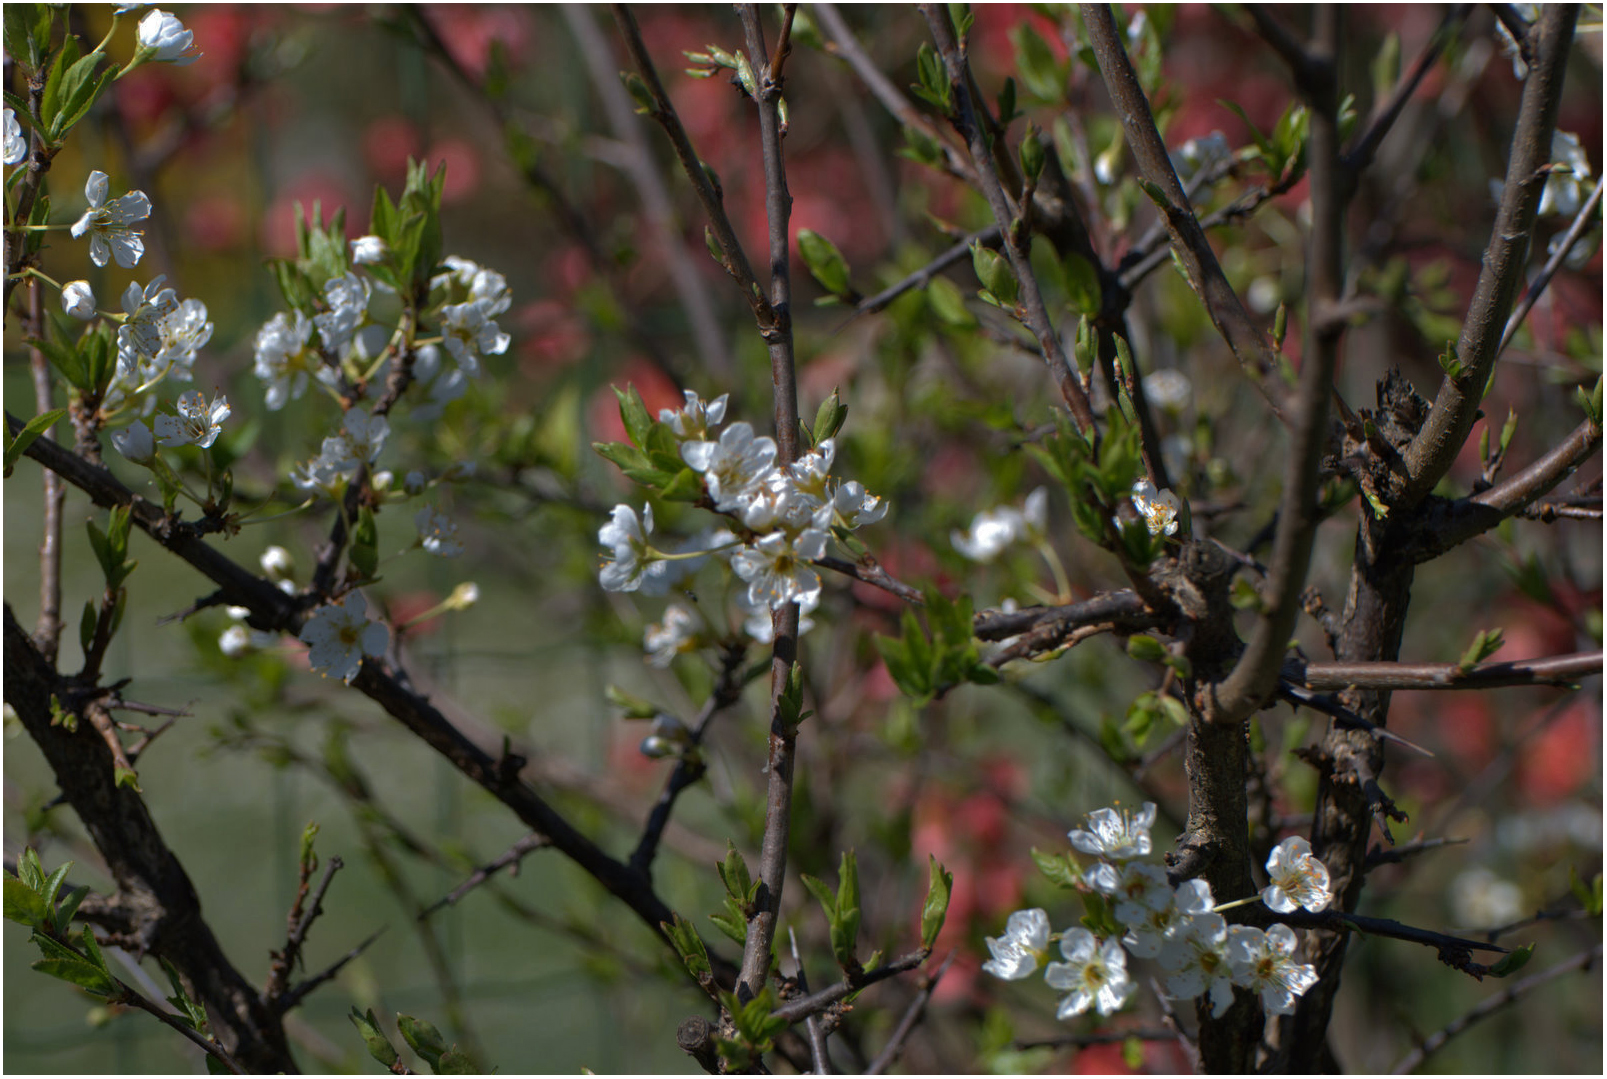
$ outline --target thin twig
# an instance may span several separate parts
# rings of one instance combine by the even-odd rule
[[[1193,1072],[1202,1074],[1205,1069],[1197,1039],[1187,1034],[1172,1004],[1171,998],[1162,988],[1157,979],[1151,978],[1149,984],[1158,1001],[1165,1024],[1183,1048]]]
[[[202,1034],[172,1012],[166,1010],[152,1002],[132,987],[118,979],[114,979],[122,990],[115,1003],[133,1007],[151,1014],[167,1026],[177,1031],[219,1062],[233,1074],[247,1074],[247,1070],[238,1063],[215,1039]]]
[[[1508,321],[1496,350],[1497,358],[1503,352],[1557,271],[1563,264],[1575,244],[1590,226],[1601,202],[1603,185],[1607,177],[1598,179],[1591,193],[1541,270],[1529,285]]]
[[[913,289],[925,287],[933,279],[949,267],[970,257],[972,246],[979,244],[984,247],[997,248],[1001,241],[1001,229],[997,224],[968,234],[927,264],[886,289],[862,300],[856,306],[850,320],[882,310],[903,294]]]
[[[1369,870],[1381,865],[1400,863],[1411,857],[1447,846],[1467,844],[1469,840],[1464,838],[1443,837],[1417,841],[1396,847],[1385,849],[1376,845],[1368,851],[1365,867]]]
[[[419,919],[427,918],[443,908],[454,905],[470,892],[489,880],[502,869],[513,866],[516,874],[518,864],[529,853],[550,847],[552,842],[538,833],[530,833],[516,841],[507,851],[476,869],[455,889],[420,912]]]
[[[920,980],[915,998],[906,1009],[882,1050],[866,1068],[863,1075],[881,1075],[898,1059],[908,1038],[920,1020],[936,986],[954,961],[958,953],[951,951],[940,966],[932,973]]]
[[[340,857],[331,857],[326,865],[324,874],[317,887],[311,894],[311,901],[307,902],[309,880],[313,865],[311,858],[302,862],[297,895],[289,916],[289,928],[284,949],[275,954],[263,998],[271,1006],[276,1006],[285,991],[289,974],[297,965],[310,927],[322,910],[322,901],[332,883],[333,877],[345,865]]]
[[[1316,14],[1316,36],[1296,69],[1296,80],[1311,103],[1309,170],[1313,223],[1310,244],[1305,360],[1300,373],[1273,549],[1263,594],[1265,601],[1244,651],[1227,677],[1208,689],[1204,715],[1210,722],[1235,724],[1246,718],[1276,689],[1280,669],[1301,610],[1300,600],[1320,519],[1321,459],[1328,440],[1328,407],[1345,321],[1333,308],[1342,300],[1345,202],[1339,163],[1339,105],[1335,55],[1337,43],[1336,11],[1325,9]]]
[[[1386,502],[1411,506],[1421,501],[1445,475],[1466,441],[1499,352],[1499,346],[1523,277],[1541,194],[1547,180],[1552,141],[1578,9],[1576,4],[1556,4],[1543,7],[1538,24],[1536,58],[1525,81],[1502,194],[1475,291],[1464,318],[1455,353],[1461,365],[1455,377],[1446,374],[1427,419],[1403,454],[1404,472],[1390,472]]]
[[[827,1036],[818,1015],[812,1014],[806,1018],[806,1031],[814,1074],[834,1074],[827,1046]],[[807,997],[809,992],[807,979],[799,952],[795,933],[789,926],[788,937],[795,968],[794,979],[800,992]]]
[[[345,965],[357,958],[373,944],[386,930],[382,927],[325,969],[299,983],[284,993],[273,1005],[280,1012],[287,1012],[295,1007],[308,995],[335,977]]]
[[[717,714],[739,700],[744,683],[740,670],[747,653],[745,647],[736,643],[724,651],[716,684],[693,727],[687,752],[682,754],[651,812],[629,863],[634,870],[650,877],[652,864],[675,803],[681,792],[696,783],[705,773],[706,767],[700,755],[695,752],[702,743],[709,725]]]
[[[1163,197],[1162,211],[1173,245],[1211,320],[1253,381],[1282,418],[1281,404],[1274,396],[1278,384],[1277,366],[1269,345],[1227,280],[1195,214],[1156,126],[1147,98],[1128,57],[1108,4],[1085,4],[1080,7],[1105,84],[1123,122],[1134,158],[1152,189]]]
[[[1025,1042],[1014,1043],[1017,1050],[1029,1050],[1039,1048],[1060,1048],[1122,1043],[1130,1039],[1159,1042],[1180,1040],[1180,1035],[1175,1029],[1137,1028],[1093,1031]]]
[[[1302,682],[1305,688],[1313,690],[1340,690],[1352,687],[1371,689],[1406,690],[1478,689],[1518,685],[1569,685],[1582,678],[1601,674],[1603,651],[1597,650],[1529,660],[1481,663],[1465,669],[1454,663],[1416,664],[1393,662],[1318,663],[1305,665]]]
[[[1420,1066],[1426,1058],[1443,1047],[1451,1038],[1461,1033],[1478,1021],[1486,1018],[1528,993],[1553,980],[1576,970],[1587,971],[1601,960],[1603,946],[1599,944],[1546,970],[1508,985],[1499,993],[1483,1001],[1430,1036],[1403,1058],[1392,1070],[1392,1074],[1408,1074]]]
[[[825,989],[782,1005],[772,1013],[773,1017],[795,1022],[824,1010],[851,993],[918,967],[929,957],[929,951],[923,949],[905,955],[852,979],[846,978]]]
[[[48,662],[54,663],[57,658],[63,626],[61,615],[62,512],[66,487],[55,473],[45,469],[43,476],[41,534],[39,551],[40,567],[40,609],[33,638]],[[34,385],[36,415],[51,411],[53,404],[53,387],[49,363],[39,348],[29,345],[29,362]],[[41,298],[42,284],[37,278],[30,278],[28,294],[28,334],[30,338],[43,339],[45,325]],[[55,437],[53,425],[44,432],[47,437]]]
[[[1357,176],[1370,165],[1380,144],[1396,122],[1429,70],[1455,35],[1455,30],[1468,16],[1472,5],[1460,4],[1448,8],[1440,24],[1407,73],[1403,75],[1387,101],[1377,104],[1366,129],[1345,154],[1342,162],[1352,190]]]
[[[1030,235],[1004,188],[969,88],[971,80],[968,62],[955,37],[948,8],[938,5],[921,3],[920,7],[945,66],[954,99],[954,113],[950,118],[958,134],[966,141],[980,190],[987,201],[1004,238],[1003,245],[1019,288],[1021,302],[1016,315],[1037,341],[1041,355],[1056,382],[1078,428],[1088,438],[1096,437],[1097,425],[1079,377],[1052,322],[1031,265],[1029,253]]]
[[[716,380],[729,381],[734,371],[728,343],[716,316],[714,302],[677,229],[671,201],[629,97],[617,75],[612,55],[589,7],[565,5],[562,12],[579,44],[594,86],[602,100],[615,136],[629,149],[626,167],[640,196],[649,223],[668,262],[668,272],[684,306],[698,353]]]
[[[629,54],[653,99],[652,117],[664,130],[681,165],[703,206],[722,256],[722,266],[735,281],[754,314],[761,332],[768,332],[776,327],[776,315],[749,263],[724,208],[722,196],[715,188],[696,153],[657,73],[632,13],[623,4],[614,4],[612,9]]]
[[[875,558],[867,553],[855,563],[833,557],[827,557],[817,560],[814,564],[834,571],[885,591],[915,606],[924,606],[924,597],[921,591],[892,577]]]

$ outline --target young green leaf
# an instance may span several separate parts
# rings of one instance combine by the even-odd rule
[[[389,1070],[398,1060],[398,1054],[381,1029],[371,1009],[363,1014],[354,1007],[348,1017],[358,1030],[371,1056]]]
[[[935,860],[934,856],[929,855],[929,887],[922,909],[922,945],[928,951],[933,948],[946,918],[952,891],[953,875]]]
[[[1536,945],[1532,942],[1511,951],[1502,957],[1499,961],[1491,966],[1488,972],[1491,976],[1504,978],[1524,967],[1532,956]]]
[[[797,240],[799,254],[813,277],[827,292],[839,297],[848,298],[852,292],[849,277],[849,267],[841,252],[831,240],[809,229],[798,229]]]
[[[32,418],[21,428],[15,439],[8,440],[4,453],[4,475],[9,476],[17,462],[25,452],[41,435],[66,414],[65,408],[48,411]]]

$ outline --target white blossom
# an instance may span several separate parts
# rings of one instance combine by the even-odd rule
[[[694,390],[684,390],[685,405],[679,410],[665,408],[660,410],[658,420],[670,426],[677,438],[683,441],[699,441],[707,439],[711,430],[723,422],[730,394],[723,394],[710,402],[704,402]]]
[[[1294,932],[1287,925],[1275,924],[1265,931],[1245,926],[1234,926],[1229,929],[1228,953],[1235,983],[1260,994],[1263,1006],[1270,1015],[1293,1014],[1294,998],[1308,991],[1318,980],[1314,967],[1296,962],[1293,955],[1297,942]]]
[[[351,241],[351,261],[355,264],[370,264],[382,262],[388,255],[388,247],[383,239],[375,235],[366,235]]]
[[[857,481],[848,481],[835,488],[832,500],[836,524],[851,531],[876,522],[886,516],[890,505],[884,498],[872,495]]]
[[[430,505],[424,505],[415,515],[415,524],[420,534],[422,546],[427,552],[443,557],[455,557],[461,554],[465,548],[457,536],[457,526],[450,518]]]
[[[288,399],[299,399],[305,391],[309,373],[322,368],[322,360],[317,350],[309,346],[314,325],[301,311],[279,313],[259,330],[255,339],[253,372],[266,386],[266,407],[273,412],[281,409]]]
[[[1233,969],[1229,956],[1228,926],[1222,915],[1208,912],[1194,914],[1181,921],[1176,931],[1166,944],[1160,957],[1161,964],[1169,971],[1166,980],[1167,989],[1178,998],[1190,998],[1208,994],[1213,1004],[1213,1016],[1219,1019],[1233,1002]]]
[[[1178,528],[1178,515],[1182,503],[1172,491],[1158,491],[1148,479],[1141,479],[1133,485],[1130,501],[1144,521],[1151,535],[1174,535]]]
[[[680,451],[683,460],[694,470],[703,474],[705,487],[721,512],[741,511],[745,497],[755,492],[774,469],[776,443],[767,436],[755,437],[751,424],[739,422],[725,428],[718,441],[687,441],[682,444]]]
[[[1069,992],[1057,1009],[1057,1018],[1063,1020],[1083,1013],[1093,1004],[1101,1015],[1107,1016],[1119,1010],[1137,989],[1126,973],[1126,955],[1118,941],[1111,939],[1102,944],[1085,928],[1077,927],[1065,931],[1060,941],[1061,951],[1067,962],[1049,964],[1045,972],[1045,981],[1054,988]]]
[[[752,606],[766,605],[774,610],[789,602],[818,602],[821,585],[820,577],[808,563],[824,556],[827,536],[822,530],[811,528],[794,537],[781,532],[772,532],[732,555],[731,566],[738,576],[749,582],[748,599]]]
[[[382,655],[388,641],[388,632],[383,624],[370,621],[366,614],[366,599],[355,590],[338,603],[330,603],[318,608],[305,623],[300,638],[309,648],[308,657],[311,668],[327,676],[337,677],[349,683],[358,674],[364,655]]]
[[[372,415],[354,407],[344,414],[341,431],[337,435],[326,437],[323,442],[321,456],[338,471],[349,475],[354,474],[360,464],[372,464],[377,458],[388,435],[388,422],[384,416]]]
[[[28,152],[28,140],[23,134],[21,126],[12,109],[8,107],[3,110],[4,130],[3,163],[8,166],[19,164],[25,160]]]
[[[353,271],[344,275],[332,278],[325,284],[324,291],[329,310],[314,316],[313,321],[325,346],[336,352],[343,350],[352,340],[358,329],[365,321],[372,288],[370,281]]]
[[[128,427],[112,433],[111,439],[115,448],[126,458],[137,463],[146,464],[153,460],[155,453],[155,445],[152,433],[142,421],[137,420]]]
[[[747,613],[743,625],[744,632],[758,644],[768,645],[774,642],[773,610],[766,604],[754,605],[749,602],[749,595],[745,589],[737,594],[737,601]],[[819,606],[820,595],[817,591],[811,598],[807,597],[800,600],[800,617],[797,632],[800,637],[814,628],[815,622],[809,615]]]
[[[90,258],[97,267],[104,267],[110,259],[115,259],[118,266],[127,269],[137,265],[144,253],[143,235],[132,226],[148,218],[151,212],[151,200],[141,191],[133,191],[107,202],[110,181],[106,173],[96,170],[91,173],[84,189],[90,207],[71,228],[71,235],[78,239],[87,232],[90,236]]]
[[[1036,908],[1014,912],[1008,917],[1004,936],[984,938],[992,958],[982,964],[982,971],[1005,980],[1018,980],[1028,977],[1046,960],[1051,934],[1050,924],[1046,911]]]
[[[660,622],[648,625],[644,633],[643,646],[648,655],[649,664],[658,668],[668,668],[676,656],[692,651],[698,646],[697,616],[686,606],[674,602],[667,607]]]
[[[1155,803],[1145,802],[1136,814],[1112,808],[1102,808],[1087,815],[1088,830],[1075,829],[1067,833],[1071,844],[1079,851],[1121,862],[1148,855],[1152,848],[1149,830],[1153,825],[1157,810]]]
[[[156,50],[153,60],[183,66],[192,63],[203,54],[192,50],[194,32],[186,29],[178,18],[157,8],[148,13],[139,23],[137,36],[140,46]]]
[[[228,627],[221,635],[218,643],[221,652],[227,657],[234,658],[241,656],[251,649],[252,642],[250,630],[245,626],[237,623]]]
[[[83,279],[69,282],[63,286],[61,296],[62,307],[65,313],[74,318],[86,321],[93,318],[96,313],[96,299],[89,283]]]
[[[294,562],[289,552],[283,546],[271,545],[263,552],[259,559],[259,564],[270,580],[281,582],[291,579],[294,571]]]
[[[1174,411],[1180,410],[1190,401],[1193,391],[1191,381],[1184,373],[1175,369],[1165,368],[1154,372],[1144,378],[1143,383],[1144,394],[1150,404],[1163,409]]]
[[[204,302],[193,299],[179,302],[173,289],[160,287],[164,277],[159,276],[142,289],[137,282],[131,283],[123,294],[122,305],[128,316],[118,332],[118,362],[114,388],[120,391],[143,391],[164,378],[188,382],[199,350],[207,344],[213,332]]]
[[[478,374],[480,356],[503,354],[512,340],[490,317],[491,302],[487,300],[473,300],[466,303],[444,306],[440,312],[443,343],[461,368],[472,377]]]
[[[965,557],[977,562],[990,562],[1008,546],[1021,536],[1024,528],[1021,512],[1017,508],[1007,506],[979,512],[973,519],[969,529],[963,533],[957,530],[951,532],[951,544]]]
[[[640,521],[631,506],[619,504],[613,508],[610,521],[598,531],[599,544],[612,552],[612,560],[603,564],[600,570],[600,584],[607,591],[641,591],[647,595],[662,595],[668,588],[668,565],[649,543],[646,537],[653,531],[653,517],[651,505],[644,505]]]
[[[155,436],[160,445],[172,447],[191,445],[206,448],[211,446],[221,431],[221,424],[232,412],[224,395],[217,395],[209,405],[199,390],[181,394],[175,403],[178,416],[160,415],[155,418]]]
[[[1577,214],[1584,200],[1584,191],[1592,177],[1590,162],[1576,134],[1554,129],[1551,147],[1552,171],[1547,177],[1537,213],[1541,216],[1552,214],[1567,217]]]
[[[1271,883],[1261,893],[1263,902],[1275,912],[1287,914],[1301,907],[1313,912],[1324,910],[1332,900],[1329,874],[1324,864],[1313,855],[1309,841],[1299,836],[1290,836],[1276,846],[1265,865]]]

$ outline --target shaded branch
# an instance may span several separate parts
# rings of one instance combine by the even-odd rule
[[[1478,1021],[1486,1018],[1528,993],[1553,980],[1576,970],[1587,971],[1601,960],[1603,946],[1599,944],[1546,970],[1508,985],[1499,993],[1483,1001],[1427,1038],[1392,1069],[1392,1074],[1407,1074],[1419,1067],[1427,1057],[1442,1048],[1453,1037],[1461,1033]]]
[[[1398,119],[1407,104],[1471,10],[1471,5],[1459,4],[1448,8],[1440,24],[1407,73],[1402,76],[1387,101],[1377,104],[1366,129],[1353,143],[1342,159],[1347,181],[1353,191],[1356,179],[1371,163],[1380,144]]]
[[[852,319],[882,310],[903,294],[911,290],[924,287],[944,270],[969,258],[973,244],[995,249],[1001,242],[1002,230],[997,224],[968,234],[927,264],[891,286],[856,303]]]
[[[1455,663],[1415,664],[1388,662],[1316,663],[1303,666],[1302,685],[1310,690],[1340,690],[1353,687],[1380,690],[1422,690],[1477,689],[1522,685],[1569,685],[1582,678],[1601,674],[1604,653],[1598,650],[1529,660],[1480,663],[1465,670]]]
[[[947,971],[958,953],[951,951],[936,971],[919,979],[916,997],[906,1009],[882,1050],[866,1068],[863,1075],[881,1075],[898,1059],[908,1038],[920,1020],[937,984]]]
[[[294,986],[275,1002],[276,1009],[281,1012],[289,1011],[299,1004],[305,997],[334,978],[348,963],[363,954],[385,931],[382,927],[328,967]]]
[[[503,854],[475,869],[463,883],[419,914],[420,919],[427,918],[443,908],[454,905],[470,892],[493,877],[500,870],[512,866],[517,870],[517,866],[527,854],[551,846],[550,841],[543,835],[532,833],[519,839]]]
[[[918,967],[930,956],[929,951],[923,949],[905,955],[871,971],[863,973],[856,978],[846,978],[825,989],[782,1005],[773,1012],[772,1016],[793,1023],[822,1011],[851,993]]]
[[[1024,219],[1012,204],[995,167],[994,159],[970,92],[971,78],[968,62],[955,36],[947,7],[923,3],[920,7],[945,66],[954,99],[954,112],[950,119],[957,133],[966,142],[976,175],[977,186],[987,201],[1004,238],[1003,246],[1020,290],[1021,303],[1014,313],[1037,341],[1040,353],[1054,378],[1078,428],[1088,438],[1096,437],[1097,429],[1092,410],[1079,377],[1052,322],[1030,262],[1030,235]]]
[[[653,99],[652,117],[664,130],[683,169],[703,206],[715,239],[722,253],[722,265],[736,283],[750,307],[762,332],[768,332],[776,327],[777,316],[747,259],[724,208],[722,197],[702,165],[659,78],[633,15],[623,4],[613,4],[612,9],[628,52]]]
[[[1226,278],[1195,214],[1152,117],[1149,102],[1131,65],[1108,5],[1083,3],[1081,10],[1104,82],[1122,120],[1134,158],[1150,187],[1151,199],[1156,197],[1176,252],[1195,292],[1199,295],[1213,323],[1248,374],[1282,418],[1280,403],[1274,397],[1278,369],[1270,348]]]
[[[1403,453],[1404,473],[1390,472],[1389,503],[1413,506],[1431,491],[1448,470],[1466,440],[1499,351],[1499,344],[1523,277],[1540,198],[1548,176],[1552,140],[1578,10],[1576,5],[1556,4],[1543,7],[1537,30],[1536,58],[1525,81],[1503,190],[1475,292],[1464,318],[1455,353],[1461,364],[1457,377],[1445,376],[1425,424]]]
[[[924,596],[921,591],[891,576],[872,555],[868,553],[861,556],[856,563],[833,557],[826,557],[812,563],[881,589],[916,606],[924,606]]]
[[[1506,325],[1496,351],[1498,357],[1505,349],[1557,271],[1563,264],[1577,241],[1586,232],[1601,203],[1603,183],[1607,181],[1607,176],[1598,179],[1590,195],[1558,243],[1539,273],[1529,285]]]

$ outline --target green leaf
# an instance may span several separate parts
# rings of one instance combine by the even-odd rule
[[[19,871],[20,879],[34,890],[42,892],[45,880],[45,875],[36,850],[28,846],[19,862]]]
[[[65,863],[49,875],[41,892],[43,901],[47,908],[54,908],[58,892],[67,874],[74,863],[70,861]]]
[[[9,875],[4,879],[3,890],[4,919],[31,926],[39,926],[47,920],[49,912],[40,894],[20,879]]]
[[[1490,967],[1488,972],[1491,976],[1504,978],[1525,966],[1532,956],[1536,945],[1532,942],[1508,953]]]
[[[1135,1036],[1130,1036],[1122,1041],[1122,1058],[1125,1065],[1133,1072],[1139,1072],[1144,1066],[1144,1046],[1142,1040]]]
[[[933,948],[945,921],[952,891],[953,875],[935,860],[934,856],[929,855],[929,888],[923,904],[922,915],[922,945],[927,950]]]
[[[96,102],[115,78],[119,68],[114,64],[95,75],[95,67],[107,56],[97,52],[84,57],[73,65],[63,78],[61,88],[62,105],[59,112],[49,121],[52,141],[59,141],[75,126]]]
[[[1401,45],[1398,33],[1391,31],[1386,37],[1370,65],[1370,72],[1374,101],[1381,102],[1387,100],[1400,76]]]
[[[372,509],[365,505],[360,508],[357,522],[351,533],[350,543],[348,549],[348,561],[365,578],[373,578],[377,570],[379,558],[377,542],[377,525]]]
[[[743,857],[730,840],[725,860],[716,866],[720,877],[728,893],[740,904],[745,904],[752,881],[748,868]]]
[[[88,895],[89,889],[87,885],[80,885],[71,890],[61,901],[54,915],[54,923],[58,933],[65,933],[82,900]]]
[[[481,1074],[481,1069],[466,1055],[455,1046],[442,1053],[435,1065],[436,1074]]]
[[[1457,380],[1463,372],[1463,365],[1457,356],[1456,341],[1447,341],[1446,350],[1438,356],[1438,362],[1449,379]]]
[[[623,712],[623,719],[654,719],[662,710],[651,701],[628,692],[615,685],[610,684],[605,689],[605,697],[609,702]]]
[[[693,926],[677,913],[672,922],[659,923],[685,966],[695,979],[701,982],[711,975],[712,970],[706,948]]]
[[[4,451],[4,475],[9,476],[16,463],[30,446],[48,429],[66,414],[67,409],[54,409],[36,416],[29,420],[21,429],[14,440],[9,440]]]
[[[1075,890],[1081,885],[1082,873],[1080,867],[1069,853],[1049,854],[1032,847],[1030,854],[1039,871],[1052,883],[1061,888]]]
[[[829,921],[835,921],[837,910],[837,900],[836,895],[829,886],[819,879],[808,874],[802,874],[801,877],[806,887],[822,906],[827,916]]]
[[[83,960],[74,959],[40,959],[30,965],[35,970],[78,986],[93,995],[103,997],[112,997],[118,995],[120,991],[110,976]]]
[[[1500,649],[1504,643],[1502,636],[1503,632],[1501,627],[1489,630],[1481,630],[1475,637],[1458,662],[1457,666],[1460,673],[1465,674],[1475,666]]]
[[[852,292],[849,280],[849,267],[837,246],[825,237],[809,229],[798,229],[797,240],[799,254],[813,277],[828,293],[847,299]]]
[[[362,1014],[354,1006],[348,1017],[358,1030],[371,1056],[389,1070],[398,1060],[398,1054],[381,1029],[371,1009]]]
[[[439,1058],[448,1048],[445,1040],[436,1027],[428,1021],[398,1013],[397,1020],[398,1029],[407,1043],[417,1054],[428,1062],[433,1070],[438,1071]]]
[[[1142,634],[1134,634],[1128,641],[1127,648],[1128,654],[1135,659],[1146,662],[1164,662],[1171,657],[1164,646],[1153,636]]]
[[[1599,375],[1593,390],[1588,392],[1581,386],[1576,389],[1574,399],[1582,408],[1592,423],[1599,427],[1602,423],[1602,415],[1603,397],[1602,380]]]
[[[1002,306],[1014,304],[1018,295],[1018,285],[1012,268],[1006,257],[978,243],[973,243],[971,248],[973,257],[973,267],[982,285]]]
[[[1060,101],[1063,97],[1066,73],[1049,45],[1032,26],[1023,21],[1011,28],[1008,35],[1015,51],[1015,69],[1024,87],[1038,99],[1048,102]]]
[[[618,400],[619,414],[628,436],[634,445],[646,449],[648,436],[653,420],[634,385],[630,384],[623,391],[616,387],[611,387]]]
[[[1102,292],[1097,270],[1089,260],[1073,252],[1067,254],[1063,262],[1065,285],[1071,307],[1083,316],[1098,316],[1102,305]]]
[[[1262,157],[1270,166],[1275,156],[1274,147],[1249,118],[1244,109],[1236,103],[1223,99],[1217,99],[1219,103],[1236,114],[1246,126]]]
[[[978,324],[976,316],[966,307],[964,297],[959,288],[948,278],[939,276],[932,278],[925,290],[928,303],[935,315],[945,324],[961,328],[971,328]]]
[[[708,915],[709,919],[728,937],[739,945],[745,946],[747,935],[747,920],[739,914],[714,912]]]
[[[841,855],[839,886],[836,898],[837,918],[832,927],[831,937],[834,956],[845,969],[850,969],[857,964],[855,949],[861,918],[860,896],[856,858],[853,849]]]
[[[830,438],[834,438],[841,429],[846,419],[848,407],[841,402],[838,390],[835,387],[830,396],[822,402],[817,411],[812,431],[812,435],[816,445]]]

